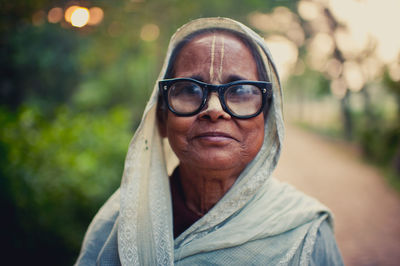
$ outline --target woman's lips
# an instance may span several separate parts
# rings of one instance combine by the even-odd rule
[[[203,133],[198,134],[193,138],[200,141],[212,144],[212,143],[219,144],[224,144],[233,140],[237,140],[229,134],[224,132],[205,132]]]

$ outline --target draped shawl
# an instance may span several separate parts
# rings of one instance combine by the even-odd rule
[[[328,209],[317,201],[272,178],[271,174],[277,164],[284,135],[284,127],[282,109],[282,90],[275,64],[263,39],[253,31],[244,25],[228,18],[203,18],[192,21],[178,29],[171,39],[164,64],[158,79],[163,79],[174,48],[189,35],[197,31],[209,28],[219,28],[241,33],[254,43],[264,63],[269,80],[273,85],[273,100],[265,122],[265,135],[261,150],[242,172],[232,187],[211,210],[174,240],[173,233],[173,223],[169,176],[178,163],[177,159],[167,141],[160,136],[157,126],[156,111],[158,92],[157,82],[147,104],[140,124],[129,146],[120,188],[102,207],[92,222],[86,234],[77,264],[83,266],[87,263],[103,265],[125,265],[234,264],[238,265],[251,264],[287,265],[295,262],[308,266],[320,224],[326,220],[331,224],[331,215]]]

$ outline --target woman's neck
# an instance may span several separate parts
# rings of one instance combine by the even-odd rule
[[[234,172],[230,169],[226,170],[207,170],[190,167],[186,167],[180,164],[179,169],[180,180],[184,192],[186,204],[188,208],[199,215],[203,215],[207,213],[225,194],[229,190],[236,180],[240,172],[238,173]]]

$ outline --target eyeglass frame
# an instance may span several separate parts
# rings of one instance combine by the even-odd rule
[[[224,111],[233,117],[240,119],[247,119],[255,117],[261,113],[268,99],[272,97],[272,82],[260,81],[240,80],[224,84],[215,85],[199,81],[195,79],[189,78],[175,78],[171,79],[160,80],[158,83],[159,87],[159,91],[163,96],[169,110],[174,114],[178,116],[185,117],[193,116],[201,112],[206,104],[208,99],[208,95],[213,92],[217,92],[220,103]],[[247,85],[253,85],[261,90],[262,102],[260,108],[255,114],[245,116],[241,116],[237,115],[230,111],[225,102],[224,95],[226,90],[230,87],[238,84]],[[198,85],[203,90],[203,94],[202,101],[199,107],[194,111],[190,113],[184,114],[178,112],[173,109],[170,105],[168,99],[168,91],[174,83],[178,82],[183,81],[192,82]]]

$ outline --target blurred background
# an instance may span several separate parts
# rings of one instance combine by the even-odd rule
[[[170,36],[178,27],[192,19],[211,16],[226,16],[243,22],[264,37],[277,63],[284,86],[286,121],[331,139],[339,140],[356,147],[363,161],[373,166],[389,186],[400,189],[400,37],[397,28],[400,23],[400,2],[396,0],[247,0],[204,0],[200,1],[174,0],[53,1],[49,0],[13,1],[0,0],[0,207],[3,211],[2,247],[4,259],[14,265],[38,262],[42,265],[71,265],[77,257],[84,233],[90,221],[103,202],[118,188],[122,174],[124,159],[130,139],[139,123],[145,104],[152,90],[163,60]]]

